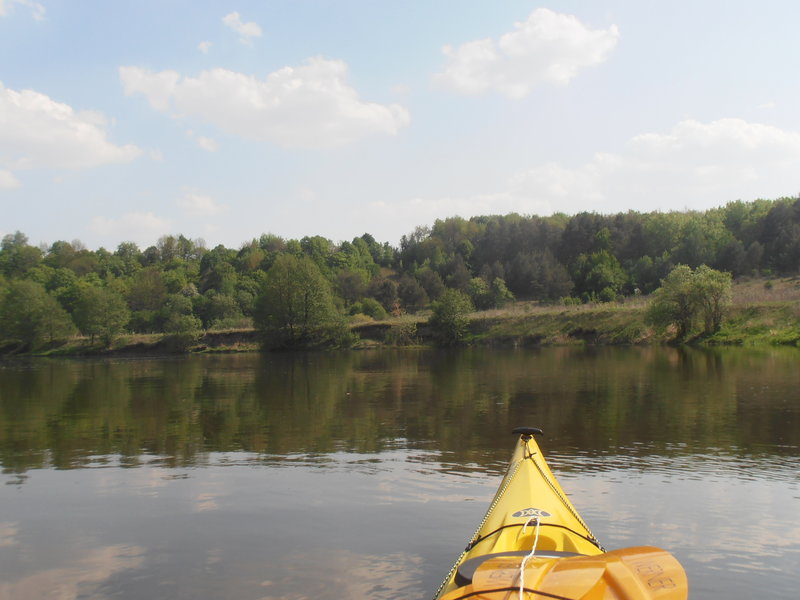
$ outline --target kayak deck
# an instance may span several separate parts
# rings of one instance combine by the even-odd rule
[[[533,436],[541,431],[530,428],[514,429],[520,436],[503,480],[477,530],[435,595],[434,600],[525,598],[542,598],[598,600],[635,599],[681,600],[687,597],[686,577],[678,561],[667,552],[654,547],[640,547],[606,552],[580,516],[549,468]]]

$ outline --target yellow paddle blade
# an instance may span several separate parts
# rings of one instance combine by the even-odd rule
[[[653,547],[632,547],[597,555],[562,558],[532,557],[525,564],[523,600],[539,600],[545,598],[560,600],[685,600],[688,596],[688,582],[684,571],[679,562],[669,552]],[[470,583],[443,596],[441,600],[514,600],[519,598],[520,568],[523,557],[501,557],[490,557],[477,568]]]

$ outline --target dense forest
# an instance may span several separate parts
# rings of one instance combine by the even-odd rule
[[[289,240],[267,233],[234,249],[219,245],[209,250],[202,241],[169,234],[145,250],[125,241],[114,250],[90,250],[78,241],[57,241],[48,246],[33,246],[21,231],[4,236],[0,249],[0,342],[6,348],[32,349],[80,333],[108,345],[123,331],[180,335],[193,331],[268,326],[288,289],[317,290],[315,301],[325,315],[365,315],[374,319],[424,309],[452,289],[464,293],[478,310],[497,307],[515,298],[543,302],[610,302],[627,295],[652,293],[676,265],[698,266],[705,265],[736,277],[755,275],[792,275],[800,272],[800,198],[738,202],[706,211],[557,215],[544,217],[513,214],[439,220],[402,237],[398,248],[375,240],[369,233],[339,244],[320,236]]]

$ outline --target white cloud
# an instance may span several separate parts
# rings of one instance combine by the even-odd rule
[[[212,42],[208,41],[203,41],[199,43],[197,47],[200,52],[207,55],[212,45]]]
[[[91,111],[76,111],[70,106],[55,101],[43,94],[32,90],[15,91],[0,84],[0,168],[10,171],[35,168],[79,169],[132,161],[141,154],[141,150],[133,145],[116,146],[107,140],[107,122],[102,114]]]
[[[567,85],[581,68],[603,63],[617,43],[619,36],[618,28],[614,25],[604,30],[591,30],[574,16],[557,13],[545,8],[538,8],[532,12],[526,21],[515,23],[515,30],[503,35],[496,41],[488,38],[467,42],[456,48],[447,44],[442,50],[448,61],[443,71],[435,76],[435,80],[453,91],[466,94],[477,94],[493,90],[514,99],[525,97],[536,87],[544,85]]]
[[[215,152],[217,149],[217,145],[216,141],[210,138],[203,136],[195,136],[195,132],[191,130],[187,130],[186,135],[194,140],[198,147],[205,150],[209,152]]]
[[[175,92],[181,76],[177,71],[167,70],[156,73],[136,67],[121,66],[118,71],[124,86],[124,91],[127,96],[136,93],[141,93],[146,96],[152,108],[163,112],[169,109],[171,98]]]
[[[196,141],[198,146],[203,149],[210,152],[214,152],[217,150],[217,146],[216,142],[212,139],[204,136],[197,136]]]
[[[282,68],[263,79],[220,68],[204,71],[196,77],[181,76],[175,71],[152,72],[142,68],[129,66],[120,68],[120,76],[126,94],[143,93],[155,110],[167,112],[171,102],[180,113],[212,123],[224,131],[249,139],[273,142],[284,147],[307,148],[329,148],[344,145],[374,134],[395,134],[410,121],[408,111],[397,104],[385,105],[361,101],[356,91],[347,84],[347,66],[344,62],[316,57],[307,60],[303,66]]]
[[[29,8],[31,12],[31,16],[38,21],[43,21],[46,10],[42,4],[29,0],[0,0],[0,17],[6,16],[11,13],[12,8],[15,4]]]
[[[635,136],[622,153],[597,153],[587,164],[574,168],[552,163],[539,165],[517,175],[511,181],[510,192],[513,196],[526,197],[549,204],[551,210],[599,210],[603,212],[616,212],[631,209],[643,211],[710,207],[738,199],[751,199],[795,194],[800,184],[797,167],[800,162],[800,133],[785,131],[772,126],[729,118],[706,123],[690,120],[680,122],[668,133],[651,133]]]
[[[5,170],[0,170],[0,189],[13,189],[18,187],[21,185],[19,181],[12,172]]]
[[[252,38],[261,37],[262,31],[259,25],[254,22],[243,23],[238,12],[233,12],[226,15],[222,20],[225,25],[240,35],[239,41],[246,45],[252,45]]]
[[[800,188],[800,133],[736,119],[723,119],[707,123],[689,120],[678,123],[667,133],[648,133],[631,138],[623,152],[598,152],[584,165],[570,166],[554,162],[542,163],[515,174],[490,193],[436,197],[415,197],[399,202],[378,201],[369,205],[370,219],[376,223],[384,219],[402,220],[404,215],[412,215],[405,224],[408,231],[420,223],[457,215],[467,218],[476,215],[516,213],[546,215],[558,212],[573,214],[583,211],[595,211],[608,214],[633,210],[641,212],[712,208],[738,199],[747,200],[795,195]]]
[[[91,231],[101,236],[116,240],[121,239],[132,240],[141,245],[146,245],[168,232],[171,227],[170,219],[159,217],[150,212],[130,212],[118,218],[99,216],[92,218],[89,227]]]
[[[177,200],[177,204],[187,215],[194,216],[213,216],[223,211],[225,206],[217,203],[209,196],[192,192],[187,192],[183,197]]]

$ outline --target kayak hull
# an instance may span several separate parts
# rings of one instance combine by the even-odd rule
[[[479,527],[435,595],[434,600],[458,600],[462,598],[493,600],[504,598],[559,598],[573,600],[637,600],[642,599],[685,600],[688,588],[685,573],[676,559],[666,551],[652,547],[638,547],[606,552],[579,514],[548,466],[534,437],[532,429],[522,429],[507,471]]]

